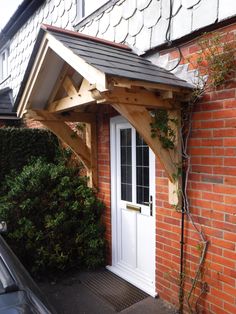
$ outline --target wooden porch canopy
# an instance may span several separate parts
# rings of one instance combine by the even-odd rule
[[[158,157],[163,165],[170,180],[173,181],[173,174],[177,172],[172,160],[178,161],[180,157],[178,149],[170,153],[163,148],[157,137],[152,139],[150,129],[151,118],[150,109],[162,108],[170,110],[172,115],[178,115],[180,101],[191,92],[192,86],[165,70],[154,65],[150,62],[132,52],[129,47],[82,34],[50,26],[43,25],[39,33],[17,101],[18,116],[22,117],[26,112],[32,119],[38,120],[54,133],[72,149],[79,157],[87,169],[92,181],[93,186],[97,187],[96,113],[105,104],[109,104],[132,124]],[[85,140],[75,134],[67,122],[85,122],[87,129],[87,135]]]

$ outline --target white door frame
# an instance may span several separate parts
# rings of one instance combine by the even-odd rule
[[[155,273],[153,279],[154,283],[154,287],[146,286],[145,283],[140,283],[140,281],[136,280],[135,277],[131,279],[124,273],[113,265],[117,265],[118,260],[117,253],[118,238],[117,237],[118,230],[117,221],[117,179],[115,174],[117,173],[117,138],[116,134],[117,130],[116,131],[117,124],[126,123],[130,124],[123,116],[117,116],[110,119],[110,151],[111,173],[111,216],[112,238],[112,265],[106,268],[115,273],[119,276],[125,279],[146,292],[155,298],[157,296],[155,284]],[[153,199],[153,216],[155,222],[155,184],[154,184]],[[154,241],[155,250],[154,259],[153,264],[154,262],[154,271],[156,271],[155,265],[156,245],[155,246],[156,241]],[[154,225],[154,239],[156,235],[155,224]],[[155,166],[155,157],[153,153],[154,163]],[[154,183],[155,183],[155,174],[154,176]]]

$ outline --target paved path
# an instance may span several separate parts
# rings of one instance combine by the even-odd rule
[[[100,297],[96,295],[81,282],[80,277],[80,273],[74,274],[69,277],[65,279],[58,280],[57,282],[47,282],[39,283],[39,285],[59,314],[108,314],[117,313],[109,303],[105,301]],[[148,297],[143,300],[118,313],[125,314],[173,314],[176,312],[170,306],[165,303],[159,298],[155,299],[151,297]],[[87,273],[83,273],[83,276]]]

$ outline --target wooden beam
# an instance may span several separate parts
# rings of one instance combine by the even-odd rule
[[[139,106],[128,106],[124,104],[112,104],[113,107],[132,124],[145,141],[153,151],[160,161],[165,169],[170,181],[174,182],[173,174],[177,173],[176,172],[176,168],[174,164],[173,165],[173,160],[172,153],[163,148],[161,143],[158,137],[152,138],[151,133],[150,123],[153,122],[150,114],[146,108]]]
[[[109,88],[110,89],[114,86],[127,88],[131,88],[130,89],[134,86],[144,87],[144,88],[157,90],[158,91],[170,91],[170,90],[177,93],[187,93],[185,94],[191,93],[191,89],[183,88],[165,84],[155,83],[138,80],[134,80],[115,76],[112,76],[107,79]]]
[[[89,104],[95,102],[95,101],[91,94],[89,90],[90,86],[90,84],[85,78],[82,82],[78,92],[77,93],[72,95],[72,96],[65,97],[49,104],[48,109],[49,112],[58,112],[73,109],[77,107],[85,104]]]
[[[80,112],[74,112],[74,111],[59,113],[52,113],[45,110],[40,110],[37,109],[33,110],[28,110],[26,116],[26,118],[30,118],[35,120],[38,121],[56,121],[61,120],[59,121],[75,122],[94,123],[96,120],[96,115],[92,113]]]
[[[62,121],[44,121],[46,120],[40,122],[44,125],[49,129],[59,138],[70,147],[75,154],[79,157],[84,165],[89,170],[91,166],[90,162],[91,158],[91,153],[89,149],[82,139],[64,122]]]
[[[39,121],[50,130],[59,138],[61,139],[61,141],[68,145],[72,150],[81,160],[86,168],[89,169],[91,168],[91,151],[89,148],[81,138],[63,121],[57,120],[47,120],[47,113],[43,113],[38,111],[34,113],[34,117],[38,116],[40,118],[41,116],[42,120]],[[33,110],[30,110],[31,114],[32,114]]]
[[[96,100],[97,98],[97,103],[122,103],[122,104],[143,106],[151,108],[158,108],[173,109],[174,107],[174,102],[167,100],[162,99],[161,97],[150,91],[147,91],[139,89],[130,90],[126,88],[114,88],[114,89],[108,92],[102,92],[98,94],[98,90],[96,94],[92,91],[93,96]]]

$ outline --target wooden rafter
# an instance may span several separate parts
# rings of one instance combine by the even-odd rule
[[[154,138],[151,137],[150,124],[152,121],[151,115],[146,108],[139,106],[128,106],[125,104],[118,103],[120,104],[112,104],[113,107],[133,125],[138,132],[144,139],[145,141],[153,151],[159,159],[163,166],[171,182],[175,181],[173,180],[173,174],[176,174],[176,168],[173,162],[173,156],[171,156],[169,151],[163,149],[162,145],[158,137]]]

